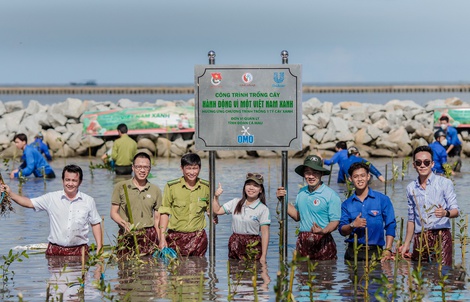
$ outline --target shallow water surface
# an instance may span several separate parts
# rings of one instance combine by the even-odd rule
[[[254,266],[248,262],[227,261],[227,245],[231,230],[231,218],[222,215],[216,228],[215,261],[209,261],[209,255],[182,259],[178,266],[169,266],[150,257],[142,259],[144,264],[133,262],[106,262],[104,267],[92,266],[85,274],[84,296],[77,296],[82,276],[80,259],[46,259],[43,250],[28,250],[29,259],[13,262],[7,274],[11,279],[2,287],[1,301],[18,301],[18,294],[22,293],[24,301],[45,301],[48,293],[51,300],[63,296],[64,300],[77,301],[165,301],[227,301],[230,290],[235,301],[255,300],[264,301],[276,301],[276,295],[283,295],[291,288],[296,301],[357,301],[364,300],[366,284],[363,263],[358,266],[359,285],[355,288],[353,272],[343,260],[345,248],[344,239],[337,231],[333,233],[338,249],[338,261],[322,261],[310,269],[306,261],[287,266],[285,281],[278,280],[279,262],[279,226],[275,190],[281,183],[281,159],[255,159],[239,160],[216,160],[216,182],[222,184],[224,191],[220,203],[240,196],[246,172],[262,172],[265,176],[265,187],[272,219],[270,243],[266,267]],[[118,227],[109,217],[110,199],[114,184],[122,179],[103,169],[94,169],[91,174],[88,157],[87,158],[57,159],[51,163],[59,178],[53,180],[29,179],[22,187],[22,193],[29,197],[36,197],[46,192],[63,189],[60,177],[64,164],[77,163],[84,171],[84,179],[80,189],[95,198],[99,212],[104,218],[104,242],[106,246],[114,245]],[[7,255],[10,249],[16,248],[14,252],[21,252],[24,247],[47,242],[49,230],[49,221],[46,213],[22,208],[15,204],[15,212],[1,219],[0,254]],[[438,282],[444,279],[439,275],[437,264],[424,264],[423,270],[424,282],[423,289],[426,299],[438,301],[459,301],[470,300],[470,293],[465,275],[468,264],[462,265],[462,250],[457,237],[455,246],[454,269],[445,268],[444,272],[448,277],[444,292]],[[403,260],[397,267],[391,262],[375,266],[369,276],[368,292],[372,301],[374,292],[388,282],[373,280],[387,277],[390,282],[396,281],[400,295],[395,299],[408,302],[410,296],[402,294],[408,290],[408,277],[414,266]],[[410,170],[393,184],[388,184],[387,193],[393,202],[399,227],[401,217],[406,218],[407,206],[405,192],[406,185],[416,177],[416,173]],[[180,176],[179,159],[159,159],[152,168],[150,181],[162,189],[167,181]],[[460,208],[464,219],[470,205],[469,199],[470,161],[465,160],[462,172],[454,178]],[[302,184],[302,178],[293,171],[296,166],[302,163],[302,159],[289,159],[289,201],[294,202],[297,191]],[[289,265],[295,246],[297,222],[288,219],[288,243]],[[372,159],[375,166],[384,174],[387,164],[389,180],[391,176],[392,159]],[[336,184],[338,167],[334,166],[330,185],[344,199],[345,186]],[[376,179],[371,184],[373,189],[384,192],[385,186]],[[208,161],[203,159],[202,177],[208,179]],[[14,191],[19,191],[18,181],[5,179]],[[104,287],[109,286],[109,293],[96,287],[101,277]],[[456,222],[456,236],[459,235],[460,217]],[[395,163],[401,168],[401,160],[395,158]],[[3,168],[3,177],[9,176]],[[99,159],[92,158],[94,163],[99,163]],[[328,183],[328,175],[322,180]],[[401,232],[397,228],[397,237]]]

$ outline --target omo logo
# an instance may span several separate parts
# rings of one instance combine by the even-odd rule
[[[252,135],[250,135],[249,131],[248,133],[249,127],[242,126],[242,129],[244,130],[241,130],[242,134],[238,136],[237,137],[237,143],[240,144],[253,144],[254,142],[254,136]]]

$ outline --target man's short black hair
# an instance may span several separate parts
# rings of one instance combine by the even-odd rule
[[[368,175],[370,171],[370,167],[367,163],[363,162],[355,162],[349,167],[348,172],[349,175],[352,176],[353,172],[357,170],[362,168],[366,170]]]
[[[149,155],[145,152],[140,152],[136,154],[133,159],[133,164],[134,164],[137,158],[145,158],[149,160],[150,162],[151,160],[151,159]]]
[[[13,140],[16,140],[17,138],[22,141],[27,143],[27,136],[23,133],[19,133],[15,135]]]
[[[197,166],[201,167],[201,160],[199,156],[195,153],[188,153],[184,155],[183,155],[181,159],[181,167],[183,167],[189,165],[199,165]]]
[[[441,121],[447,121],[445,122],[449,123],[449,117],[445,115],[442,116],[438,119]]]
[[[340,141],[336,143],[336,148],[345,150],[347,149],[347,145],[346,142],[342,141]]]
[[[65,176],[65,172],[74,173],[78,173],[79,175],[79,177],[80,183],[83,179],[83,173],[82,168],[77,165],[71,164],[72,165],[67,165],[63,168],[62,175],[62,180],[64,180]]]
[[[122,123],[117,126],[117,130],[122,133],[127,133],[128,131],[127,125],[123,123]]]
[[[426,146],[428,145],[424,145],[416,148],[413,152],[413,162],[415,159],[415,155],[420,152],[426,152],[430,153],[431,157],[432,160],[433,156],[433,152],[431,148],[432,147]]]

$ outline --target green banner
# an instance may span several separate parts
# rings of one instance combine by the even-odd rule
[[[447,107],[445,108],[438,108],[434,109],[434,125],[438,127],[440,123],[438,119],[442,116],[448,116],[450,124],[455,127],[460,128],[466,128],[470,127],[470,107]]]
[[[189,106],[183,107],[145,107],[118,109],[103,111],[88,111],[84,113],[82,117],[83,121],[83,132],[90,135],[97,136],[106,136],[117,135],[117,126],[122,123],[126,124],[129,130],[128,134],[165,133],[180,133],[194,132],[194,107]]]

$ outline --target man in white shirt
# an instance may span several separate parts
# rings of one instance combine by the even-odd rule
[[[98,251],[102,250],[101,218],[97,210],[94,199],[88,195],[78,191],[83,178],[83,173],[81,168],[76,165],[66,165],[62,171],[63,190],[48,193],[32,199],[16,194],[5,184],[0,186],[0,192],[7,192],[13,201],[22,206],[28,208],[32,208],[36,211],[47,211],[50,221],[50,233],[48,239],[49,243],[46,251],[46,255],[51,256],[77,256],[82,254],[82,249],[85,248],[85,253],[88,254],[88,236],[89,228],[88,224],[91,224]]]

